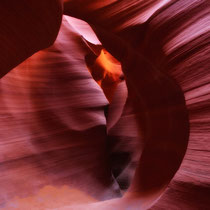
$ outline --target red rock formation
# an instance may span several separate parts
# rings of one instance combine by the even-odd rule
[[[22,1],[18,4],[11,0],[10,4],[3,0],[0,4],[2,23],[1,41],[2,51],[0,57],[1,75],[6,74],[11,68],[16,67],[0,80],[0,123],[1,127],[0,162],[0,205],[6,209],[58,208],[63,209],[172,209],[208,209],[210,193],[209,183],[210,169],[209,143],[210,117],[209,99],[210,95],[209,48],[209,4],[207,0],[150,1],[82,0],[64,0],[63,10],[65,15],[73,16],[89,23],[93,30],[84,22],[64,16],[58,36],[54,42],[60,26],[61,6],[59,2]]]

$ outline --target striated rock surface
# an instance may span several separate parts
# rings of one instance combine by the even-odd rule
[[[0,43],[6,53],[0,55],[1,75],[7,74],[0,80],[0,134],[1,138],[0,149],[0,206],[6,209],[115,209],[150,209],[155,210],[170,209],[174,210],[182,209],[186,210],[209,209],[210,203],[210,158],[209,154],[210,122],[210,76],[209,65],[210,51],[209,2],[205,0],[156,1],[152,0],[132,1],[63,0],[63,17],[61,25],[61,2],[56,1],[37,4],[31,0],[31,4],[22,1],[17,8],[12,0],[11,5],[2,0],[0,10],[18,14],[16,18],[3,11],[1,18],[9,21],[0,23],[6,30],[2,30],[1,35],[4,39]],[[34,25],[27,22],[30,18],[34,21]],[[11,30],[16,31],[11,37]],[[59,29],[59,33],[54,43],[54,41]]]

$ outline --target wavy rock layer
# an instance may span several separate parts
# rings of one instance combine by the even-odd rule
[[[30,198],[34,208],[41,199],[47,199],[43,192],[49,192],[52,199],[56,197],[58,202],[50,205],[49,199],[37,208],[90,209],[194,209],[209,209],[210,185],[209,149],[210,112],[209,103],[210,99],[209,44],[209,4],[207,0],[151,1],[132,1],[64,0],[64,14],[87,21],[94,30],[94,34],[86,23],[64,16],[58,37],[52,46],[33,55],[6,75],[0,82],[1,108],[0,114],[1,136],[1,155],[0,198],[1,205],[7,203],[6,209],[23,205],[22,209],[29,209],[22,204],[30,201],[26,197],[37,195]],[[14,36],[14,41],[20,44],[20,57],[8,53],[8,60],[2,57],[2,75],[12,68],[8,63],[14,66],[38,50],[48,46],[55,38],[59,25],[59,14],[54,27],[48,41],[35,43],[32,33],[27,35],[27,29],[32,32],[31,26],[24,26],[20,33],[28,36],[31,52],[24,55],[25,44]],[[59,192],[63,195],[73,193],[75,197],[59,198]],[[5,49],[14,52],[9,45],[3,45]],[[13,201],[15,196],[26,199]],[[7,4],[3,3],[4,8],[10,8]],[[116,70],[122,69],[123,74]],[[111,53],[114,58],[105,53]],[[53,196],[50,191],[56,192]]]

